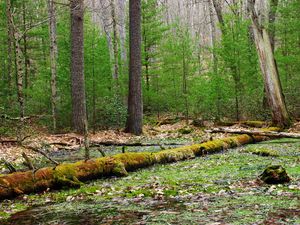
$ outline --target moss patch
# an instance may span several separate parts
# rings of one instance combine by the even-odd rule
[[[277,157],[279,156],[279,152],[275,150],[266,148],[258,148],[254,146],[254,147],[249,148],[245,149],[245,152],[261,156],[266,156]]]

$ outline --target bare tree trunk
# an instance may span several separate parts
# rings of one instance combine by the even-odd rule
[[[219,21],[221,27],[221,31],[224,32],[224,26],[225,24],[222,13],[222,8],[220,2],[220,0],[212,0],[212,2],[214,6],[218,20],[218,23]]]
[[[188,64],[186,54],[185,43],[186,45],[186,40],[182,40],[182,67],[183,71],[182,76],[182,88],[184,100],[185,112],[185,117],[186,125],[188,125],[189,110],[188,99],[187,84],[188,68]],[[185,36],[187,34],[182,34]],[[187,31],[182,31],[185,32],[189,32]],[[184,38],[186,37],[182,37]]]
[[[56,86],[57,66],[57,57],[58,51],[57,46],[57,42],[56,21],[56,13],[55,4],[53,0],[48,0],[48,9],[49,23],[50,43],[50,52],[51,72],[51,97],[52,111],[53,131],[55,132],[57,129],[57,106],[56,108],[57,102],[57,90]]]
[[[83,0],[71,0],[70,4],[71,16],[71,72],[72,94],[72,114],[73,128],[78,132],[82,134],[84,133],[87,119],[86,114],[85,84],[84,81],[84,52],[83,46],[84,40],[83,31],[84,9],[84,5]]]
[[[215,0],[212,2],[209,0],[208,6],[209,10],[210,23],[211,27],[211,38],[212,44],[211,42],[212,50],[213,70],[214,74],[216,78],[216,86],[215,90],[217,95],[216,107],[217,111],[217,116],[216,120],[219,121],[220,121],[221,111],[221,97],[219,80],[218,65],[218,57],[216,53],[216,29],[214,21],[213,6],[212,4],[215,4]],[[219,17],[223,18],[221,12],[218,13],[220,13]],[[215,8],[216,12],[217,11],[216,9],[216,5]]]
[[[27,32],[25,32],[26,30],[26,22],[27,24],[26,17],[26,10],[25,1],[22,1],[22,17],[23,27],[24,33],[22,38],[23,40],[23,47],[24,65],[24,79],[25,89],[28,88],[29,84],[29,61],[27,47],[28,49],[27,38]]]
[[[12,16],[11,12],[12,8],[11,4],[11,0],[6,0],[6,7],[7,25],[8,38],[7,53],[8,57],[7,58],[8,62],[7,63],[7,71],[8,77],[7,75],[8,85],[8,100],[10,101],[11,96],[12,92],[13,70],[13,64],[12,66],[13,60],[13,56],[14,36],[13,31]]]
[[[129,74],[129,85],[128,108],[128,115],[126,127],[126,131],[133,134],[140,135],[142,132],[142,123],[143,113],[141,79],[141,72],[142,68],[141,61],[141,0],[129,0],[129,29],[130,51]]]
[[[120,41],[121,51],[121,55],[122,63],[125,63],[127,59],[127,50],[125,44],[126,46],[126,39],[125,16],[125,12],[126,0],[118,0],[119,7],[119,11],[118,15],[119,19],[119,27],[120,25],[119,31]]]
[[[113,31],[113,48],[114,60],[113,64],[114,66],[113,73],[113,77],[116,82],[116,87],[118,90],[119,76],[119,65],[118,58],[119,54],[118,49],[118,37],[117,24],[116,11],[116,7],[115,0],[111,0],[111,12]]]
[[[277,8],[279,0],[270,0],[270,4],[269,19],[269,25],[270,39],[272,50],[274,53],[275,45],[275,23]]]
[[[263,75],[264,81],[268,102],[272,112],[272,117],[273,123],[279,126],[284,127],[289,126],[290,120],[283,95],[277,67],[272,49],[272,46],[269,34],[265,27],[261,25],[258,19],[258,16],[255,10],[255,0],[248,0],[248,8],[252,24],[255,42],[259,58],[261,70]]]
[[[85,84],[84,75],[84,34],[83,30],[84,12],[84,0],[71,0],[70,4],[71,16],[71,58],[72,96],[72,102],[73,128],[78,132],[84,135],[85,158],[89,159],[90,155],[89,154],[88,128],[86,109]]]

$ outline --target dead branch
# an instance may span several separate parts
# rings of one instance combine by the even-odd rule
[[[32,162],[25,152],[22,152],[22,157],[24,158],[26,166],[30,169],[28,170],[34,170],[35,168]]]
[[[30,146],[25,146],[23,145],[21,146],[27,149],[31,150],[42,155],[57,166],[58,164],[59,166],[59,163],[50,157],[43,151],[38,148],[37,148]]]

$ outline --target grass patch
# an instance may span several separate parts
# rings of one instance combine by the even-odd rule
[[[112,219],[118,224],[126,224],[127,220],[132,224],[136,223],[157,224],[172,224],[176,223],[187,224],[223,223],[236,224],[264,223],[269,220],[272,213],[278,214],[283,208],[294,212],[299,206],[300,192],[300,142],[288,139],[283,139],[251,145],[241,148],[227,151],[223,154],[216,154],[166,165],[156,165],[146,169],[141,169],[122,178],[102,179],[85,184],[79,189],[75,189],[43,193],[39,195],[32,195],[6,202],[0,202],[0,216],[6,218],[18,211],[22,211],[27,208],[29,219],[31,214],[37,217],[47,214],[41,224],[47,224],[53,216],[58,223],[68,222],[72,218],[76,218],[82,221],[81,215],[89,215],[89,224],[95,224],[91,220],[109,223]],[[263,171],[266,166],[275,164],[283,165],[292,179],[291,183],[280,185],[269,185],[256,183],[256,179]],[[278,152],[278,157],[262,157],[252,154],[240,154],[253,147],[271,149]],[[288,224],[296,224],[300,217],[297,213],[287,214]],[[68,216],[63,213],[67,208]],[[0,220],[0,224],[5,224],[4,220]]]

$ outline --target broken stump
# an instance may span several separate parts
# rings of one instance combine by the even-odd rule
[[[269,165],[259,177],[261,180],[268,184],[277,184],[288,183],[291,179],[288,175],[285,169],[280,165],[271,165],[270,167]]]

